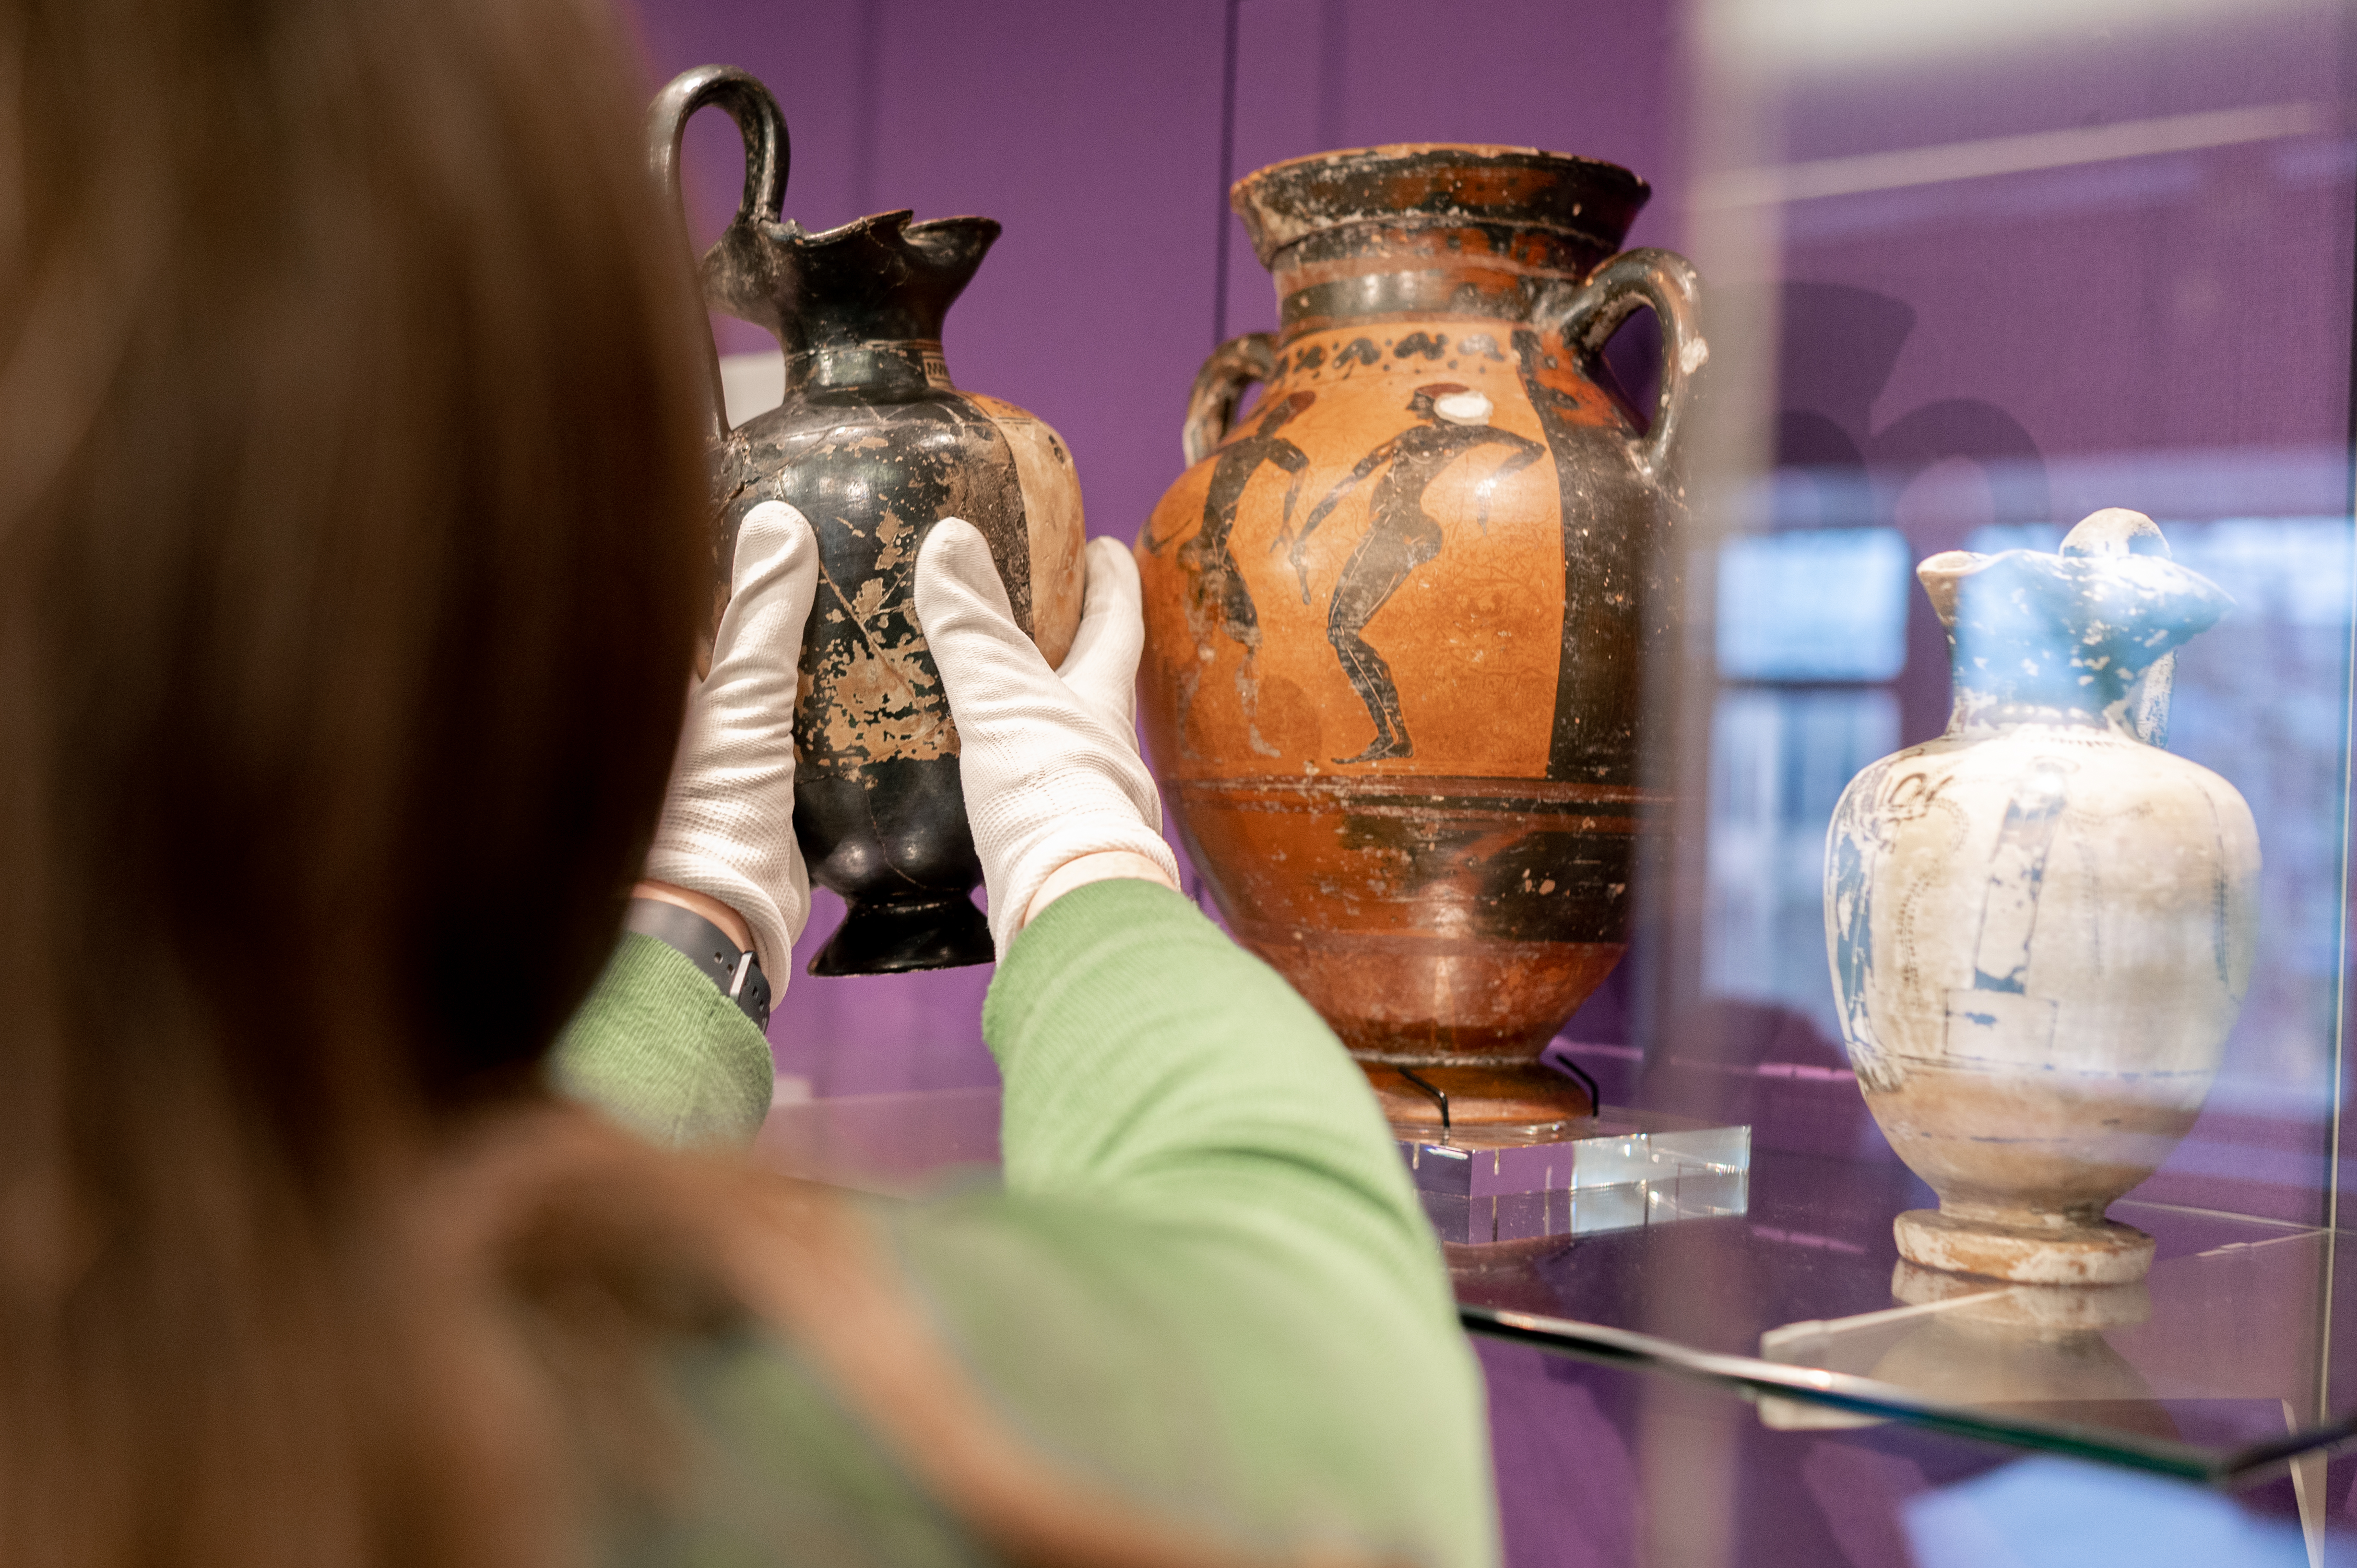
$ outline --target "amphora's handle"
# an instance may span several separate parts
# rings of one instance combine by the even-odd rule
[[[1584,357],[1594,358],[1629,317],[1641,307],[1651,307],[1660,326],[1662,360],[1656,405],[1648,433],[1633,444],[1633,456],[1648,477],[1660,481],[1674,465],[1697,381],[1710,352],[1701,328],[1697,274],[1690,263],[1672,252],[1648,248],[1621,252],[1598,265],[1580,287],[1552,312],[1568,346]]]
[[[713,65],[693,69],[673,79],[657,96],[650,110],[647,133],[650,166],[659,187],[679,213],[681,237],[694,260],[680,175],[681,147],[687,122],[699,109],[716,104],[737,124],[746,150],[744,188],[737,213],[697,270],[707,302],[741,315],[748,302],[745,289],[758,281],[760,252],[759,223],[779,221],[790,163],[790,142],[783,114],[772,94],[757,78],[738,68]],[[716,347],[706,335],[711,423],[707,439],[717,447],[729,433]]]
[[[1211,455],[1232,427],[1235,412],[1248,385],[1267,381],[1274,373],[1276,342],[1272,333],[1259,332],[1235,338],[1219,346],[1200,370],[1189,396],[1182,438],[1185,461],[1190,467]]]

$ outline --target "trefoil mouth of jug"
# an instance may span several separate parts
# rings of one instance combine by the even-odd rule
[[[759,255],[739,258],[724,254],[729,236],[705,259],[707,289],[728,312],[771,331],[789,358],[816,349],[882,342],[939,343],[947,312],[973,278],[1002,228],[993,218],[963,215],[913,222],[913,211],[899,209],[813,233],[793,222],[762,224]]]

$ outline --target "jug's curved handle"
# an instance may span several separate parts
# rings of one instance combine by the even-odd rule
[[[1660,324],[1662,361],[1656,404],[1648,433],[1633,444],[1633,456],[1648,477],[1660,482],[1675,464],[1699,375],[1710,352],[1701,329],[1698,278],[1690,262],[1666,250],[1645,248],[1622,252],[1599,264],[1555,312],[1566,344],[1585,358],[1594,358],[1628,317],[1641,307],[1651,307]]]
[[[738,246],[730,243],[763,220],[779,221],[790,164],[790,139],[782,113],[773,95],[755,76],[737,67],[708,65],[684,71],[665,86],[651,105],[647,131],[650,166],[658,187],[679,217],[681,240],[695,261],[680,176],[681,147],[687,122],[700,108],[717,104],[737,124],[746,149],[745,180],[739,209],[711,255],[696,265],[706,301],[713,299],[715,279],[705,274],[739,265]],[[711,424],[706,436],[715,447],[725,443],[729,432],[716,347],[706,334]]]
[[[1246,388],[1254,381],[1266,381],[1274,373],[1276,342],[1272,333],[1255,332],[1230,339],[1216,349],[1199,371],[1190,392],[1181,439],[1185,460],[1189,467],[1212,453],[1232,427],[1234,413]]]

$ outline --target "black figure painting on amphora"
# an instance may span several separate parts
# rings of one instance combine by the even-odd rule
[[[1176,558],[1189,579],[1189,617],[1199,645],[1208,629],[1205,623],[1214,610],[1220,631],[1244,650],[1244,663],[1237,672],[1237,685],[1246,721],[1248,743],[1256,753],[1276,755],[1256,731],[1256,684],[1251,662],[1262,641],[1258,616],[1249,589],[1230,549],[1230,537],[1243,495],[1253,478],[1267,465],[1293,475],[1283,503],[1283,519],[1289,527],[1308,459],[1298,446],[1277,433],[1315,402],[1315,392],[1297,390],[1263,411],[1253,432],[1224,446],[1217,455],[1198,532],[1178,548]],[[1179,725],[1182,734],[1200,674],[1190,667],[1181,673],[1178,692]],[[1146,549],[1157,554],[1165,542],[1147,537]]]
[[[1534,463],[1547,449],[1513,433],[1490,428],[1490,399],[1458,383],[1435,383],[1417,388],[1407,407],[1420,422],[1376,446],[1316,505],[1296,535],[1288,525],[1274,543],[1287,543],[1305,604],[1311,601],[1305,551],[1310,535],[1351,489],[1389,466],[1369,499],[1367,530],[1343,566],[1329,604],[1328,636],[1347,678],[1367,709],[1377,734],[1357,757],[1333,758],[1337,764],[1364,763],[1414,755],[1390,666],[1362,635],[1367,625],[1417,568],[1437,557],[1445,541],[1440,526],[1424,510],[1425,492],[1457,457],[1481,446],[1507,446],[1508,456],[1477,490],[1476,523],[1486,533],[1488,498],[1494,482]]]

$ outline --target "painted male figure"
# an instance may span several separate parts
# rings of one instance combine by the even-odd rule
[[[1200,643],[1205,634],[1206,607],[1216,607],[1219,630],[1244,650],[1244,662],[1236,674],[1251,748],[1264,756],[1276,753],[1258,734],[1255,719],[1257,685],[1251,661],[1262,640],[1256,607],[1230,548],[1230,537],[1244,489],[1264,466],[1272,465],[1294,476],[1283,501],[1283,522],[1289,529],[1308,458],[1297,445],[1276,433],[1313,404],[1316,393],[1305,390],[1292,392],[1263,412],[1253,433],[1221,447],[1211,477],[1200,530],[1177,550],[1178,562],[1189,576],[1189,622]],[[1179,674],[1178,726],[1182,735],[1200,674],[1191,665]],[[1164,542],[1147,538],[1147,552],[1157,554]]]
[[[1368,529],[1342,568],[1330,601],[1328,635],[1347,677],[1369,712],[1377,734],[1363,752],[1337,763],[1360,763],[1414,754],[1390,666],[1363,638],[1363,629],[1416,568],[1438,556],[1444,542],[1441,528],[1423,509],[1426,490],[1458,456],[1480,446],[1504,446],[1509,456],[1478,489],[1476,521],[1486,532],[1488,494],[1493,484],[1544,456],[1545,448],[1515,434],[1488,427],[1492,404],[1486,396],[1454,383],[1437,383],[1418,388],[1407,407],[1421,422],[1376,446],[1321,499],[1292,538],[1289,558],[1300,581],[1304,603],[1311,602],[1305,553],[1308,539],[1348,492],[1389,465],[1370,498]],[[1276,542],[1285,543],[1290,529],[1279,533]]]

